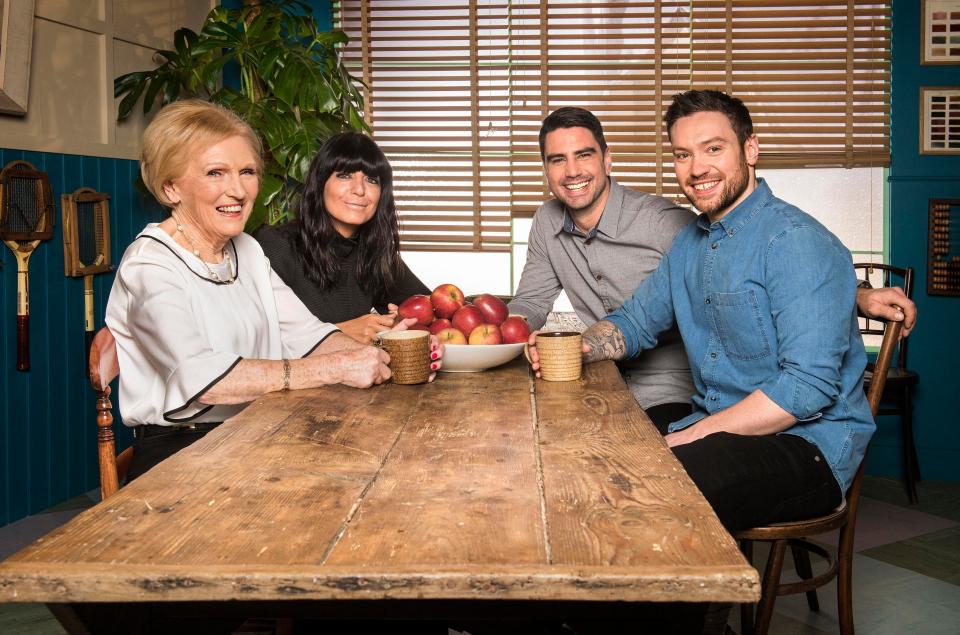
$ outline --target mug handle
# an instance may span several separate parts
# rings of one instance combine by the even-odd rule
[[[532,361],[529,354],[529,343],[525,343],[524,346],[523,350],[524,356],[528,362],[528,363],[532,365]]]

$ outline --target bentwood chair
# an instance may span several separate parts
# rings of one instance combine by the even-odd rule
[[[115,339],[108,327],[102,327],[94,337],[90,349],[88,361],[89,378],[97,397],[96,402],[97,439],[101,494],[101,499],[105,499],[117,491],[120,482],[125,478],[133,456],[133,447],[129,447],[116,456],[115,438],[112,426],[113,421],[110,384],[119,374],[119,369]]]
[[[865,462],[864,457],[842,503],[836,510],[822,517],[799,521],[773,524],[740,531],[735,534],[748,561],[752,561],[754,541],[770,542],[771,546],[762,581],[761,597],[756,609],[756,620],[754,625],[753,605],[741,604],[741,632],[765,635],[769,629],[776,596],[805,592],[810,610],[820,611],[816,590],[836,578],[838,610],[841,634],[850,635],[854,633],[852,606],[852,565],[855,524]],[[902,323],[891,322],[886,324],[880,351],[875,364],[874,381],[869,385],[868,400],[871,411],[876,418],[888,369],[899,339]],[[809,541],[808,537],[829,532],[839,528],[839,542],[836,559],[826,549]],[[799,581],[785,584],[780,581],[782,568],[787,545],[791,550]],[[827,560],[827,570],[813,577],[809,553],[813,553]]]
[[[115,437],[112,427],[113,422],[110,383],[120,374],[115,339],[112,333],[107,327],[102,327],[93,338],[88,359],[88,368],[91,385],[97,396],[96,404],[97,438],[101,491],[101,500],[106,499],[119,489],[119,483],[125,479],[133,457],[134,449],[132,445],[118,455],[115,451]],[[277,635],[285,635],[292,632],[293,624],[290,619],[249,619],[235,629],[233,633],[273,633]]]
[[[912,395],[919,381],[919,375],[907,367],[908,338],[900,343],[898,358],[887,371],[882,403],[884,404],[878,411],[878,415],[896,415],[900,418],[905,480],[910,503],[918,503],[917,483],[920,479],[920,472],[914,437],[912,416],[913,412]],[[854,265],[855,269],[862,273],[862,279],[868,280],[872,273],[879,272],[882,276],[882,282],[885,287],[901,284],[905,295],[912,300],[913,276],[913,269],[873,263],[859,263]],[[860,333],[867,335],[883,335],[883,324],[870,318],[864,318],[864,323]],[[864,379],[866,387],[872,381],[874,374],[873,364],[868,364]]]

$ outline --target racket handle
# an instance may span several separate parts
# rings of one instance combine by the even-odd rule
[[[26,371],[30,370],[29,352],[29,315],[17,315],[17,371]]]
[[[94,336],[94,332],[91,330],[86,330],[85,333],[85,347],[84,370],[84,374],[85,376],[89,374],[89,370],[88,361],[90,356],[90,352]]]

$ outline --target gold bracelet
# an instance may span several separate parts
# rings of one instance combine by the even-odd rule
[[[290,389],[291,367],[289,359],[282,359],[283,367],[283,391],[289,391]]]

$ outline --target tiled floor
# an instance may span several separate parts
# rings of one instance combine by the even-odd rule
[[[960,635],[960,483],[924,482],[919,484],[920,504],[911,506],[899,481],[868,476],[865,480],[858,522],[854,566],[854,609],[857,632],[861,634]],[[817,613],[809,612],[803,596],[781,597],[777,601],[771,632],[786,635],[816,635],[838,633],[835,586],[831,585],[819,591],[821,610]],[[97,502],[98,492],[94,491],[0,529],[0,560]],[[46,634],[65,632],[43,605],[0,604],[0,633]],[[731,616],[731,626],[738,632],[739,615],[736,609]],[[765,555],[758,545],[756,566],[762,567]]]

